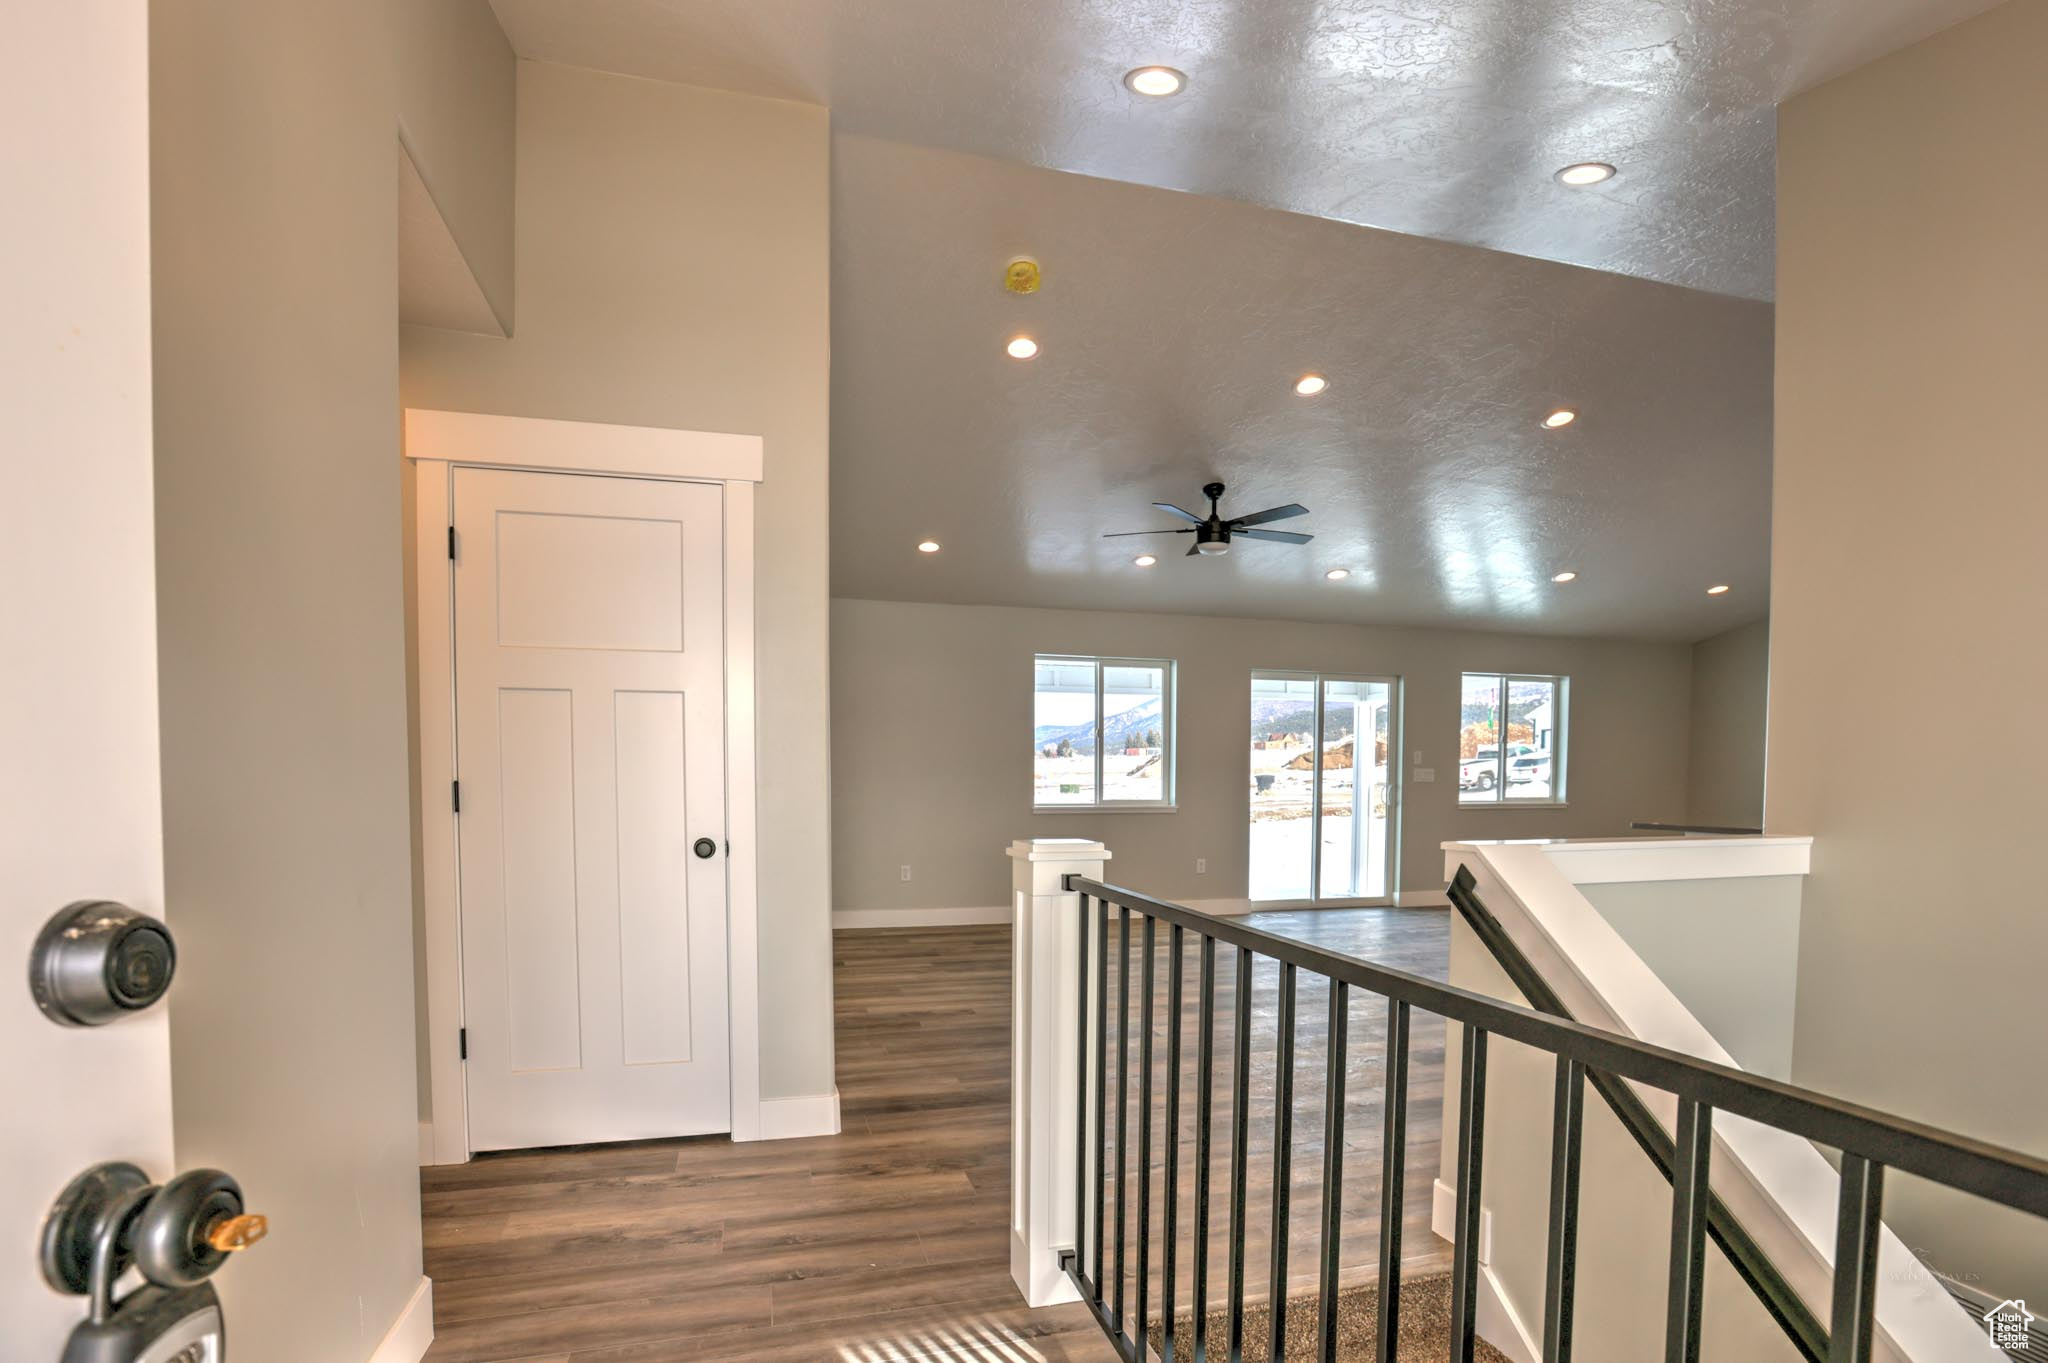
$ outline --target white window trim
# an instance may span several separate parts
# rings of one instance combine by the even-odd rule
[[[420,783],[431,1122],[422,1135],[422,1161],[459,1164],[470,1159],[465,1085],[457,1037],[463,1020],[457,828],[448,793],[455,777],[454,748],[452,565],[447,555],[453,469],[461,465],[705,482],[723,486],[724,512],[727,832],[733,851],[725,860],[728,879],[728,994],[732,1140],[828,1134],[837,1130],[837,1109],[793,1130],[761,1098],[756,770],[755,485],[762,479],[763,441],[759,437],[406,408],[404,453],[414,472]]]
[[[1485,811],[1561,809],[1569,807],[1569,774],[1570,680],[1569,675],[1504,672],[1467,668],[1460,671],[1460,713],[1465,678],[1476,674],[1500,680],[1503,730],[1497,741],[1502,757],[1496,799],[1470,799],[1462,788],[1457,790],[1456,804],[1459,809]],[[1554,793],[1549,799],[1509,798],[1505,761],[1507,744],[1505,734],[1505,713],[1509,689],[1515,682],[1538,682],[1552,685],[1556,720],[1551,787]]]
[[[1033,668],[1041,661],[1088,663],[1095,667],[1095,708],[1096,752],[1094,789],[1099,794],[1104,788],[1103,768],[1107,753],[1104,735],[1104,671],[1109,667],[1157,667],[1163,669],[1161,729],[1164,751],[1163,798],[1155,801],[1097,800],[1085,803],[1032,804],[1033,814],[1091,814],[1114,813],[1166,814],[1177,813],[1177,746],[1176,717],[1177,663],[1174,659],[1117,657],[1075,654],[1033,653]]]

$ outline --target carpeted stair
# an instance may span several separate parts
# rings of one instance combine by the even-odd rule
[[[1451,1313],[1451,1280],[1448,1274],[1403,1279],[1398,1330],[1399,1363],[1440,1363],[1449,1356]],[[1377,1285],[1366,1284],[1340,1292],[1338,1299],[1338,1358],[1348,1360],[1372,1359],[1378,1335]],[[1286,1358],[1305,1361],[1317,1357],[1317,1298],[1309,1295],[1292,1298],[1286,1304]],[[1269,1363],[1270,1312],[1266,1303],[1246,1303],[1244,1317],[1243,1363]],[[1228,1328],[1227,1311],[1214,1311],[1207,1318],[1208,1357],[1222,1357]],[[1175,1329],[1175,1360],[1193,1358],[1194,1318],[1190,1312],[1177,1318]],[[1475,1363],[1510,1363],[1506,1358],[1481,1339],[1475,1342]],[[1148,1337],[1153,1356],[1163,1356],[1163,1327],[1155,1322]]]

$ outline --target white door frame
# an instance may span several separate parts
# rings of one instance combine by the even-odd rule
[[[404,451],[415,470],[416,622],[421,827],[424,898],[431,1147],[422,1139],[422,1162],[461,1163],[470,1159],[466,1097],[458,1035],[463,1024],[459,866],[451,789],[455,778],[453,564],[448,554],[453,469],[461,465],[715,483],[724,486],[725,739],[728,836],[728,970],[732,1139],[763,1139],[759,1054],[755,661],[755,487],[763,476],[763,442],[760,437],[408,408],[404,415]]]
[[[1255,911],[1368,907],[1390,907],[1402,903],[1399,876],[1402,813],[1405,805],[1405,786],[1398,774],[1405,710],[1401,676],[1280,668],[1252,668],[1250,679],[1269,678],[1310,681],[1314,686],[1313,699],[1315,729],[1311,751],[1316,754],[1311,791],[1310,896],[1303,899],[1247,900]],[[1321,897],[1321,766],[1324,684],[1333,681],[1384,685],[1388,688],[1389,726],[1388,788],[1391,801],[1387,819],[1385,856],[1387,893],[1375,897]],[[1364,802],[1354,780],[1354,812],[1362,808]],[[1248,845],[1247,868],[1249,876],[1250,849]]]

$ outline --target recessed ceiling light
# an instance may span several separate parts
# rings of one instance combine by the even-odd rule
[[[1340,581],[1350,576],[1350,570],[1343,568],[1332,568],[1325,573],[1326,579],[1332,581]]]
[[[1313,396],[1322,393],[1328,386],[1328,380],[1320,374],[1311,373],[1303,376],[1295,383],[1294,390],[1298,395]]]
[[[1550,579],[1555,583],[1563,584],[1574,581],[1577,576],[1576,572],[1568,570],[1556,574]]]
[[[1126,73],[1123,83],[1133,92],[1147,97],[1164,98],[1181,92],[1186,87],[1187,77],[1181,71],[1162,65],[1152,65],[1136,68]]]
[[[1731,589],[1729,585],[1725,584],[1718,584],[1707,588],[1707,594],[1712,595],[1717,595],[1727,594]]]
[[[1557,429],[1568,425],[1575,421],[1578,414],[1574,409],[1562,408],[1549,413],[1543,420],[1542,425],[1548,429]]]
[[[1584,187],[1600,183],[1614,177],[1618,171],[1612,164],[1598,162],[1581,162],[1563,167],[1554,174],[1559,182],[1571,187]]]
[[[920,542],[917,546],[918,551],[925,554],[932,554],[938,552],[941,547],[937,541],[928,539]]]
[[[1005,348],[1008,355],[1015,359],[1026,360],[1033,358],[1039,353],[1039,344],[1030,336],[1020,335],[1008,340]]]
[[[1149,554],[1141,555],[1134,559],[1134,565],[1143,568],[1151,567],[1156,564],[1157,560],[1155,556]]]

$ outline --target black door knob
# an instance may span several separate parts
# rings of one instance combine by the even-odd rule
[[[696,857],[709,859],[717,852],[717,844],[711,838],[700,838],[695,841],[693,847]]]

